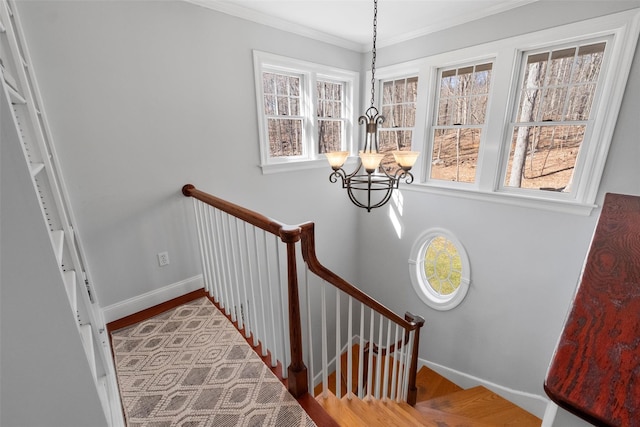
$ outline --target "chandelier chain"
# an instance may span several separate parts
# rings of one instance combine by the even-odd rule
[[[373,27],[373,34],[372,57],[372,63],[371,94],[371,107],[374,107],[375,101],[375,73],[376,51],[377,29],[377,0],[374,0],[374,4]]]

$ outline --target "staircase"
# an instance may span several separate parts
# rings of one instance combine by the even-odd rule
[[[360,399],[352,392],[347,396],[344,375],[340,381],[342,398],[336,397],[336,376],[334,371],[329,377],[328,386],[329,390],[323,395],[321,384],[315,388],[314,393],[318,402],[340,426],[350,427],[401,426],[465,427],[496,426],[540,427],[542,420],[482,386],[464,389],[425,366],[418,371],[416,383],[418,389],[417,404],[413,407],[405,403],[388,400],[384,401],[367,397]],[[342,365],[346,365],[346,358],[343,354]]]

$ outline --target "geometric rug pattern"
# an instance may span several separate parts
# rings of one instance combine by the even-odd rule
[[[119,388],[128,427],[274,426],[281,427],[315,426],[313,421],[248,344],[230,321],[206,298],[200,298],[128,327],[111,332]]]

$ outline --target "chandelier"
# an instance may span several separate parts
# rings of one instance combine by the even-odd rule
[[[398,189],[400,181],[404,180],[408,184],[413,183],[413,176],[410,172],[420,152],[398,150],[393,152],[394,159],[399,167],[393,174],[389,174],[385,167],[379,167],[386,153],[379,153],[378,144],[378,128],[384,121],[384,117],[380,115],[375,105],[375,74],[377,23],[377,0],[374,0],[373,39],[371,73],[371,105],[359,119],[359,123],[365,126],[364,148],[359,152],[358,167],[351,173],[346,173],[342,167],[350,154],[348,151],[328,152],[326,156],[333,171],[329,176],[330,182],[335,183],[340,179],[351,201],[358,207],[367,209],[367,212],[384,205],[390,200],[394,189]],[[364,172],[360,171],[364,168]]]

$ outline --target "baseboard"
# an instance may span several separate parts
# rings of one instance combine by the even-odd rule
[[[548,399],[540,395],[516,390],[461,372],[455,370],[423,359],[419,359],[419,366],[425,365],[456,384],[465,389],[481,385],[528,411],[543,420],[542,426],[551,426],[555,415],[555,405]]]
[[[154,306],[180,296],[199,289],[203,287],[203,278],[201,274],[163,287],[126,300],[108,306],[102,309],[102,313],[105,324],[109,323]]]

